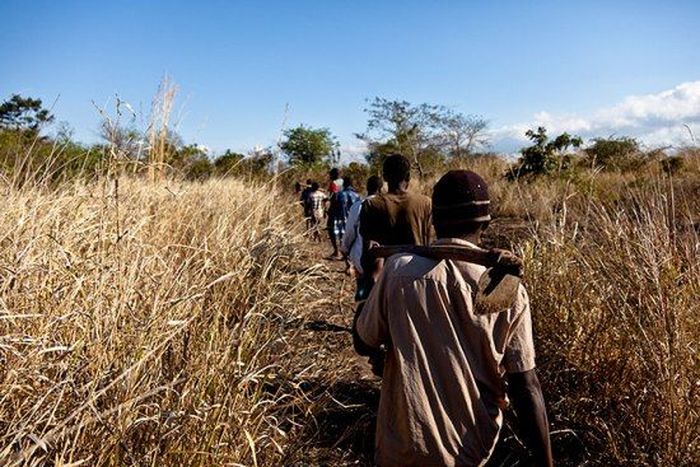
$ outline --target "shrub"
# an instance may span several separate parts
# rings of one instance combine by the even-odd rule
[[[568,168],[572,159],[564,153],[570,148],[578,148],[582,143],[581,137],[572,136],[567,133],[562,133],[552,140],[548,136],[545,127],[538,127],[537,131],[529,130],[525,134],[534,144],[521,150],[521,156],[517,164],[508,174],[509,179],[518,178],[524,176],[537,176],[551,174],[554,172],[560,173]]]
[[[627,137],[614,138],[595,138],[593,144],[584,150],[589,166],[600,168],[606,170],[623,170],[629,168],[633,163],[632,159],[639,155],[639,144],[636,139]]]

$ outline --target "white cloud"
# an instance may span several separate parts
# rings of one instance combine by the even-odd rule
[[[367,152],[367,147],[365,143],[360,141],[355,144],[346,144],[342,145],[339,149],[341,154],[341,163],[349,163],[354,161],[363,162],[365,161],[365,156]]]
[[[542,126],[547,128],[550,134],[557,134],[565,131],[580,135],[585,138],[602,137],[613,135],[635,137],[649,146],[677,146],[692,143],[689,128],[700,137],[700,81],[681,83],[672,89],[653,94],[626,97],[622,102],[610,107],[600,109],[588,116],[569,114],[556,115],[544,111],[536,113],[530,121],[505,126],[494,131],[492,135],[495,147],[501,150],[512,151],[523,145],[526,141],[524,134],[527,129]]]

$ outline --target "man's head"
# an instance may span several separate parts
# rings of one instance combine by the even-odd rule
[[[329,172],[329,177],[331,181],[333,181],[337,180],[340,176],[340,172],[338,168],[332,168]]]
[[[306,185],[309,186],[311,186],[313,182],[313,180],[311,179],[307,179],[306,181]]]
[[[319,190],[320,186],[318,182],[311,182],[310,187],[311,185],[311,190],[314,191],[314,192]]]
[[[368,196],[374,195],[379,193],[383,186],[384,181],[381,177],[374,175],[368,178],[366,187]]]
[[[471,171],[459,170],[453,170],[444,175],[434,186],[432,198],[432,210],[433,222],[438,238],[461,238],[479,233],[485,229],[491,219],[489,212],[489,197],[487,184],[479,175]]]
[[[347,189],[348,188],[353,186],[353,181],[351,177],[349,176],[344,176],[343,179],[343,188]]]
[[[389,155],[385,160],[383,164],[383,178],[387,181],[390,190],[394,189],[403,183],[407,184],[410,180],[410,173],[411,165],[409,160],[404,156],[398,153]]]

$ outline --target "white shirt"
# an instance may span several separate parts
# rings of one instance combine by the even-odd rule
[[[359,232],[359,221],[363,200],[359,200],[352,205],[349,210],[346,222],[346,228],[341,247],[341,251],[347,255],[349,260],[359,274],[363,273],[361,262],[363,243],[362,237]],[[374,198],[373,194],[366,199]]]

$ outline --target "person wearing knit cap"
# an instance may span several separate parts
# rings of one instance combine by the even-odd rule
[[[485,271],[484,266],[455,260],[437,260],[403,252],[388,258],[378,279],[355,323],[355,331],[364,346],[375,349],[386,348],[386,354],[377,420],[375,462],[382,466],[442,465],[459,466],[484,465],[493,453],[503,422],[503,412],[510,398],[515,408],[522,434],[532,453],[535,465],[553,466],[546,410],[536,371],[530,307],[527,292],[521,284],[514,303],[509,308],[485,314],[476,311],[474,304],[479,279]],[[472,248],[477,246],[490,220],[490,201],[486,182],[474,172],[460,170],[447,172],[434,186],[432,198],[432,217],[437,239],[433,244]]]

